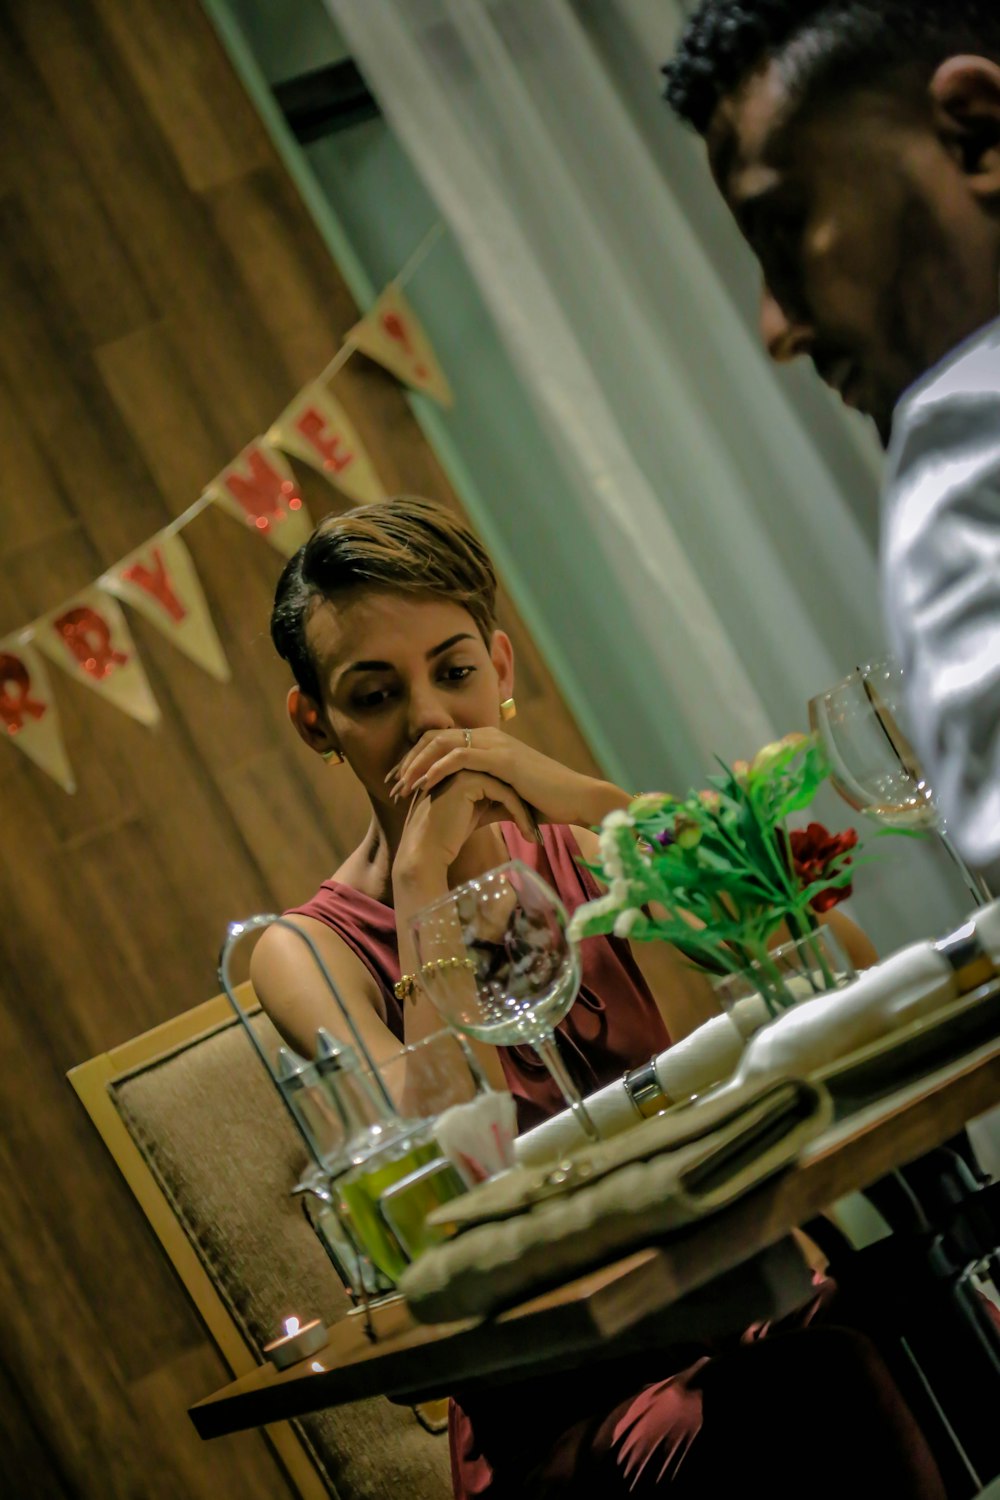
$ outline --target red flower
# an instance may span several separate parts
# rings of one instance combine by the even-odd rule
[[[858,835],[855,829],[846,829],[834,836],[820,823],[810,823],[806,829],[791,831],[790,842],[795,873],[805,887],[836,873],[831,867],[835,860],[857,846]],[[810,903],[811,909],[818,914],[822,914],[852,895],[852,884],[819,892]]]

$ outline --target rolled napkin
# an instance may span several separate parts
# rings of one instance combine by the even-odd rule
[[[469,1102],[450,1107],[437,1117],[434,1127],[434,1136],[443,1152],[458,1170],[469,1187],[484,1181],[515,1164],[516,1104],[509,1092],[490,1091],[478,1095]]]
[[[656,1077],[668,1103],[681,1102],[731,1076],[743,1051],[746,1038],[770,1020],[770,1014],[762,997],[754,995],[738,1001],[729,1014],[716,1017],[658,1056],[655,1063]]]
[[[516,1160],[520,1166],[531,1166],[558,1159],[579,1147],[587,1144],[588,1140],[573,1111],[566,1109],[517,1138],[514,1144]],[[608,1140],[638,1124],[642,1118],[626,1088],[624,1078],[620,1078],[585,1098],[585,1106],[601,1140]]]
[[[663,1096],[661,1107],[685,1100],[731,1077],[745,1046],[744,1037],[770,1018],[763,1000],[755,995],[740,1001],[730,1015],[717,1016],[652,1060],[655,1079]],[[558,1158],[588,1142],[573,1113],[567,1110],[549,1119],[517,1139],[515,1146],[518,1163],[531,1165]],[[602,1140],[607,1140],[634,1126],[643,1118],[624,1079],[619,1079],[586,1098],[586,1108]]]
[[[720,1208],[794,1161],[804,1144],[821,1131],[833,1115],[826,1091],[798,1081],[782,1081],[707,1099],[700,1108],[645,1120],[619,1139],[599,1143],[554,1166],[516,1169],[433,1212],[428,1222],[457,1236],[445,1244],[431,1248],[407,1269],[399,1284],[415,1317],[426,1323],[487,1314],[636,1248]]]
[[[979,909],[969,918],[982,947],[989,955],[996,967],[1000,970],[1000,899],[985,907]]]
[[[838,1058],[855,1051],[942,1007],[957,995],[956,972],[942,952],[929,940],[905,948],[867,971],[844,989],[817,998],[817,1002],[794,1007],[755,1035],[747,1045],[730,1086],[734,1089],[769,1078],[788,1076],[805,1077]]]

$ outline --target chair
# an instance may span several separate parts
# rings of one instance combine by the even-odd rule
[[[262,1346],[279,1333],[282,1318],[291,1313],[322,1317],[328,1326],[347,1314],[350,1303],[321,1244],[291,1192],[304,1164],[304,1148],[225,996],[220,996],[137,1038],[70,1071],[69,1079],[142,1208],[207,1328],[234,1375],[246,1373],[260,1363]],[[425,1429],[411,1409],[377,1398],[267,1428],[265,1433],[304,1500],[335,1496],[340,1500],[445,1500],[451,1493],[448,1438]],[[246,984],[239,995],[266,1047],[277,1043],[273,1029]]]

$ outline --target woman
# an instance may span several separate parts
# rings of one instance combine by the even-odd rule
[[[273,640],[295,675],[287,706],[298,734],[325,759],[348,762],[370,797],[372,821],[361,844],[293,919],[314,939],[376,1059],[441,1028],[434,1008],[410,978],[418,968],[408,928],[414,914],[458,884],[515,856],[541,872],[571,909],[598,892],[579,860],[597,853],[590,827],[631,798],[612,784],[573,771],[513,739],[499,726],[513,705],[514,665],[510,640],[494,623],[495,575],[482,545],[446,511],[426,500],[399,499],[328,519],[284,569],[271,622]],[[450,1432],[456,1496],[643,1494],[647,1489],[708,1496],[752,1481],[755,1462],[772,1495],[834,1495],[872,1475],[880,1493],[939,1497],[943,1493],[922,1438],[872,1349],[857,1335],[836,1328],[805,1331],[822,1299],[793,1319],[794,1331],[761,1338],[759,1329],[723,1353],[701,1346],[474,1395],[453,1406]],[[584,943],[581,993],[558,1032],[563,1056],[586,1093],[668,1046],[672,1019],[708,1010],[707,984],[670,956],[656,1000],[625,942],[603,937]],[[267,1012],[296,1049],[310,1055],[318,1025],[335,1024],[330,999],[304,945],[285,929],[267,931],[254,954],[252,981]],[[563,1107],[548,1073],[521,1049],[481,1048],[478,1055],[492,1083],[515,1094],[522,1129]],[[853,1427],[851,1443],[813,1470],[816,1412],[831,1402]],[[858,931],[840,919],[839,931],[859,963],[872,955]],[[781,1413],[782,1442],[767,1442],[767,1413]]]

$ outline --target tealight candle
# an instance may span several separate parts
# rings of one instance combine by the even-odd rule
[[[283,1336],[265,1346],[262,1353],[279,1369],[283,1369],[314,1354],[327,1343],[327,1328],[318,1318],[304,1324],[295,1316],[284,1319],[283,1325],[284,1331]]]

